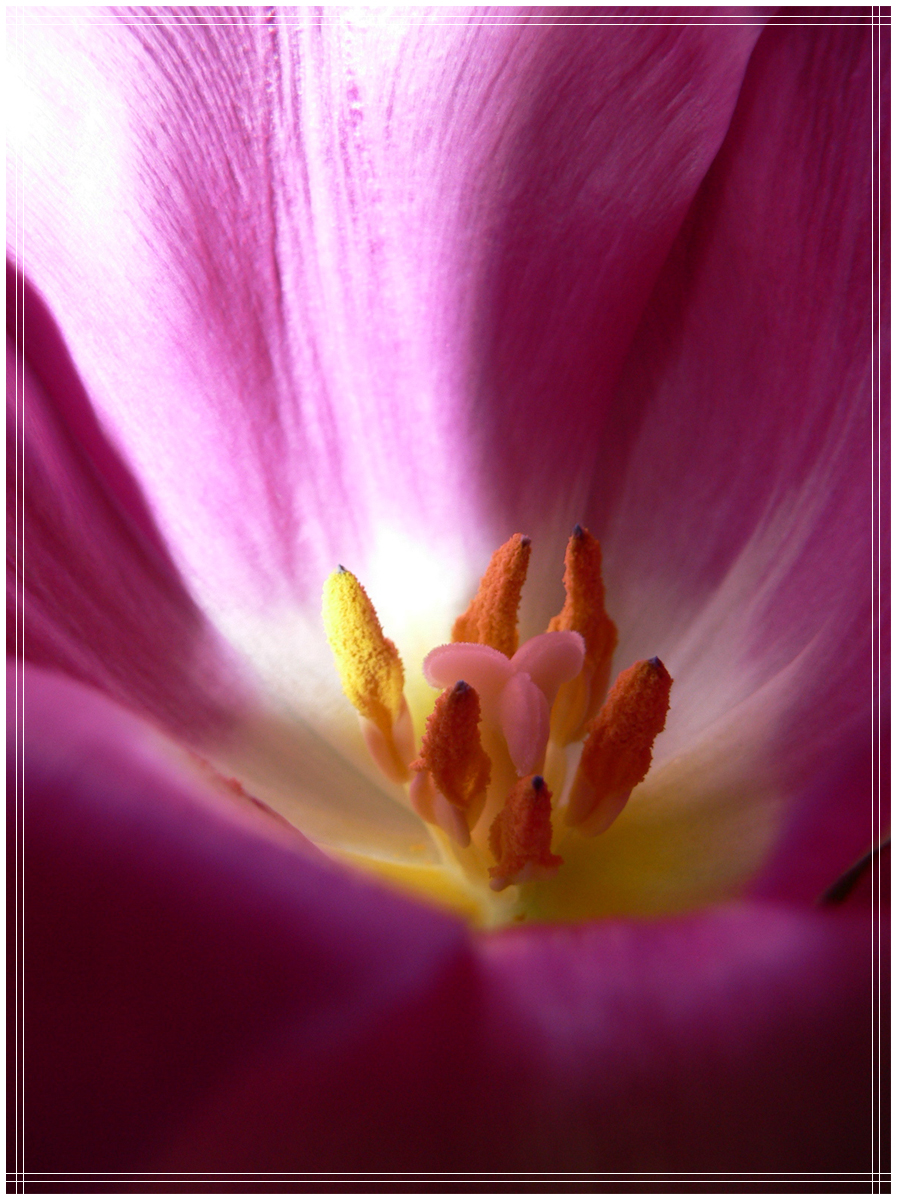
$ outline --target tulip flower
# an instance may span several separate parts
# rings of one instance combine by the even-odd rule
[[[723,1189],[753,1174],[778,1190],[847,1173],[867,1184],[875,1167],[874,926],[868,871],[840,905],[817,901],[881,836],[872,777],[873,470],[876,30],[862,9],[808,18],[742,10],[407,10],[288,10],[29,10],[15,27],[11,260],[13,760],[21,1058],[15,1078],[24,1119],[19,1164],[31,1180],[247,1183],[410,1172],[414,1179],[521,1177],[678,1187],[707,1173]],[[386,686],[357,719],[321,624],[321,586],[341,562],[369,599]],[[531,539],[516,646],[490,647],[471,602],[493,552],[516,533]],[[608,684],[635,665],[611,696],[673,676],[669,712],[650,717],[652,749],[619,768],[620,729],[597,712]],[[573,621],[562,582],[565,546],[577,522],[600,544],[605,651]],[[597,720],[592,766],[564,826],[547,737],[568,755]],[[494,856],[473,902],[452,884],[444,849]],[[509,747],[501,768],[514,799],[482,825],[498,773],[485,728]],[[466,747],[467,773],[440,775],[439,721]],[[523,812],[543,841],[540,863],[513,857]],[[457,674],[450,631],[460,617],[474,680]]]

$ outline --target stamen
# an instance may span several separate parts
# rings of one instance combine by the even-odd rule
[[[530,539],[518,533],[514,535],[493,554],[488,567],[480,582],[477,592],[466,612],[454,622],[451,641],[486,644],[511,658],[518,646],[517,614],[530,556]]]
[[[587,734],[577,772],[563,805],[567,825],[589,837],[609,828],[651,766],[654,738],[664,727],[673,680],[658,658],[638,662],[621,674],[601,708],[618,632],[605,611],[600,546],[586,529],[576,525],[567,547],[564,578],[567,599],[547,630],[518,646],[517,615],[530,555],[530,539],[518,533],[496,551],[466,612],[454,622],[451,644],[433,648],[422,663],[424,679],[440,691],[416,755],[410,712],[403,693],[405,671],[394,643],[385,637],[373,605],[356,577],[342,567],[325,582],[323,620],[346,696],[358,711],[365,740],[375,762],[391,780],[410,784],[405,797],[420,818],[444,832],[454,845],[438,840],[445,864],[465,898],[488,885],[494,891],[554,877],[564,860],[552,851],[552,796],[544,777],[563,795],[567,768],[577,760],[567,747]],[[534,892],[512,897],[515,915],[542,902]],[[397,877],[423,879],[416,864],[396,866]],[[503,900],[493,907],[508,915]]]
[[[363,587],[352,573],[341,567],[325,581],[323,600],[323,618],[326,634],[334,654],[343,690],[362,718],[362,730],[369,749],[376,762],[388,777],[398,782],[405,782],[409,778],[407,764],[414,753],[411,720],[403,694],[404,673],[400,657],[394,643],[384,635],[375,611]]]
[[[477,691],[464,681],[459,681],[440,695],[429,718],[422,742],[420,758],[411,764],[410,769],[419,773],[412,783],[410,793],[412,804],[424,820],[440,825],[461,846],[469,845],[469,832],[482,813],[491,774],[491,763],[481,744],[479,731],[480,707]],[[434,795],[434,791],[455,810],[447,813]]]
[[[509,794],[502,809],[497,815],[489,830],[489,847],[497,864],[489,868],[491,890],[500,891],[509,885],[552,877],[564,860],[550,852],[552,830],[551,821],[551,794],[541,776],[535,775],[518,781]]]
[[[633,788],[644,779],[651,765],[653,741],[664,728],[673,679],[657,657],[636,663],[620,674],[600,712],[591,723],[567,806],[566,822],[588,836],[593,836],[606,830],[623,809]]]
[[[566,547],[564,581],[566,596],[562,611],[549,622],[548,631],[571,630],[581,633],[585,642],[585,658],[582,673],[561,689],[552,712],[552,740],[561,745],[567,745],[581,738],[586,725],[596,713],[607,691],[612,657],[618,641],[616,626],[605,611],[600,543],[585,529],[576,525]]]

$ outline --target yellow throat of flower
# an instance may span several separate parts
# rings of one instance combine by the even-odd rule
[[[517,614],[530,556],[530,540],[517,533],[496,551],[466,612],[455,621],[451,643],[434,648],[421,666],[428,683],[440,690],[418,750],[404,693],[404,670],[395,645],[384,634],[371,601],[357,578],[342,567],[324,583],[323,619],[344,692],[358,712],[365,741],[375,763],[391,781],[403,785],[406,802],[426,824],[441,853],[440,866],[413,867],[370,861],[370,866],[487,926],[539,915],[550,892],[566,889],[564,849],[574,839],[574,858],[583,861],[583,842],[607,831],[650,768],[654,738],[664,728],[672,680],[659,658],[640,661],[621,673],[608,695],[611,660],[617,643],[617,630],[605,611],[600,546],[588,532],[577,525],[569,541],[565,561],[566,602],[547,630],[519,646]]]

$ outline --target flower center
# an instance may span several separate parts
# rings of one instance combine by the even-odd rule
[[[672,679],[658,658],[640,661],[621,673],[608,694],[611,661],[617,642],[617,630],[605,611],[600,546],[587,530],[575,527],[565,556],[565,604],[546,631],[519,645],[517,615],[530,555],[530,540],[517,533],[496,551],[467,610],[454,623],[451,643],[434,648],[421,665],[426,681],[439,690],[418,749],[404,692],[404,669],[395,645],[384,634],[372,603],[354,575],[340,566],[324,587],[323,619],[344,692],[358,712],[365,741],[374,762],[390,780],[403,785],[407,803],[429,827],[452,885],[429,880],[425,890],[447,896],[488,923],[522,919],[537,905],[538,891],[564,873],[563,847],[568,838],[595,838],[610,827],[650,768],[653,742],[665,725]]]

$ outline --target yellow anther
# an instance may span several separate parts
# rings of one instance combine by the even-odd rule
[[[564,581],[566,596],[562,611],[549,622],[548,631],[569,630],[582,634],[585,644],[585,657],[582,671],[578,677],[561,688],[552,712],[552,739],[563,746],[580,739],[586,725],[598,710],[607,691],[612,657],[618,641],[616,627],[605,611],[600,543],[587,531],[577,524],[569,540],[566,552]]]
[[[590,835],[603,832],[621,812],[633,788],[645,778],[650,767],[654,740],[664,727],[673,680],[660,660],[654,658],[638,662],[620,674],[601,710],[590,725],[567,808],[567,823]]]
[[[551,821],[551,794],[541,776],[535,775],[520,780],[511,790],[502,809],[495,818],[489,830],[489,847],[496,862],[489,870],[491,888],[496,891],[503,890],[507,885],[552,877],[564,860],[551,853],[552,828]]]
[[[328,577],[324,587],[323,618],[326,634],[334,654],[343,689],[348,699],[363,717],[372,722],[386,738],[391,738],[393,727],[403,708],[404,671],[395,643],[385,637],[375,611],[363,587],[352,573],[342,568]]]
[[[482,805],[491,775],[490,759],[482,747],[479,733],[480,707],[477,691],[464,681],[460,681],[440,695],[429,718],[422,742],[420,759],[411,764],[411,770],[428,770],[436,788],[455,807],[467,811]]]
[[[452,642],[474,642],[488,645],[510,657],[515,653],[518,647],[517,614],[530,556],[530,539],[518,533],[514,535],[493,554],[488,567],[480,582],[477,592],[466,612],[455,621],[452,632]]]

